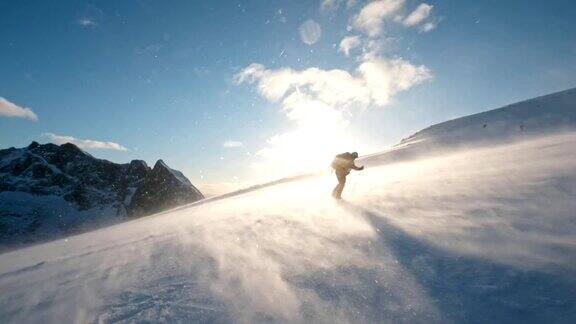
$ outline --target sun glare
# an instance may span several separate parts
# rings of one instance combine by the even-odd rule
[[[315,127],[301,127],[291,131],[277,135],[269,139],[266,147],[256,153],[261,158],[255,164],[260,174],[286,176],[306,172],[316,171],[325,169],[327,170],[334,155],[340,152],[354,150],[356,141],[349,133],[347,129],[336,127],[332,124],[327,124],[317,123]]]

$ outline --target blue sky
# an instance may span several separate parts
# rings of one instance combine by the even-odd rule
[[[379,0],[374,2],[337,0],[301,1],[140,1],[0,1],[0,44],[0,147],[25,146],[34,139],[41,142],[75,140],[96,156],[123,163],[139,157],[151,164],[161,157],[172,167],[183,171],[194,183],[208,184],[255,181],[263,176],[274,177],[292,169],[274,168],[283,162],[290,165],[315,164],[337,149],[368,151],[381,149],[430,124],[576,86],[576,4],[572,1],[450,1]],[[346,55],[345,37],[353,46]],[[294,155],[312,156],[311,161]]]

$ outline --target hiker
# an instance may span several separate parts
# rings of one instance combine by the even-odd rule
[[[332,192],[332,196],[337,199],[341,199],[341,195],[345,185],[346,177],[352,169],[357,170],[363,170],[364,166],[360,167],[355,166],[354,161],[358,156],[357,152],[347,152],[336,155],[331,165],[335,171],[338,181],[338,183]]]

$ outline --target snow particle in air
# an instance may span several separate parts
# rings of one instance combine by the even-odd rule
[[[319,24],[312,20],[308,20],[299,27],[299,31],[300,37],[303,42],[308,45],[312,45],[316,43],[320,38],[322,33],[321,28]]]

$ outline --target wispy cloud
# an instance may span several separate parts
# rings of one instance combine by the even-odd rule
[[[432,22],[427,22],[423,24],[419,27],[419,31],[425,33],[431,31],[435,29],[437,25],[437,22],[434,22],[430,21]]]
[[[403,7],[404,3],[404,0],[379,0],[377,1],[370,2],[363,7],[354,19],[353,23],[356,28],[367,33],[371,37],[377,37],[381,35],[385,18],[389,17]]]
[[[360,31],[365,33],[369,37],[374,39],[381,38],[386,22],[395,23],[407,27],[418,27],[419,32],[429,32],[435,28],[439,20],[432,17],[432,12],[433,6],[426,3],[421,3],[411,12],[405,16],[405,0],[378,0],[370,2],[360,9],[358,14],[353,17],[352,21],[355,28]]]
[[[340,69],[326,70],[315,67],[302,70],[295,70],[290,68],[268,69],[264,65],[253,63],[235,75],[236,83],[254,84],[261,96],[272,102],[279,102],[287,118],[296,124],[296,129],[272,136],[267,142],[267,146],[255,153],[283,169],[292,172],[314,167],[310,162],[326,163],[319,158],[329,157],[343,147],[350,145],[354,141],[342,130],[349,125],[349,117],[354,113],[370,106],[386,106],[393,95],[432,78],[431,70],[421,65],[414,65],[402,58],[388,59],[376,57],[365,57],[353,73]],[[295,160],[299,156],[304,158]]]
[[[23,118],[28,119],[33,121],[37,121],[38,119],[37,115],[29,108],[19,106],[13,103],[2,97],[0,97],[0,116],[6,117]]]
[[[230,140],[223,142],[223,147],[228,148],[238,148],[243,146],[243,143],[239,141]]]
[[[332,12],[336,11],[340,7],[341,3],[346,2],[346,7],[349,8],[355,5],[356,1],[357,0],[346,0],[348,1],[342,0],[321,0],[320,5],[320,10],[323,12]]]
[[[359,36],[347,36],[342,39],[339,45],[339,52],[343,52],[345,56],[349,56],[350,51],[354,48],[359,46],[361,42]]]
[[[98,25],[97,22],[90,18],[82,18],[77,21],[77,23],[80,25],[84,27],[94,27]]]
[[[424,21],[427,17],[428,18],[432,10],[433,6],[425,3],[422,3],[411,13],[404,19],[402,23],[406,26],[410,26],[409,27],[417,25]]]
[[[325,70],[314,67],[303,70],[295,70],[288,68],[282,68],[274,70],[265,69],[264,65],[253,63],[234,76],[237,83],[255,83],[260,94],[271,102],[281,100],[290,116],[298,119],[302,115],[294,105],[295,98],[313,98],[333,107],[357,104],[365,105],[372,104],[383,106],[387,104],[389,97],[398,92],[409,88],[414,85],[431,78],[431,72],[424,65],[416,66],[401,58],[389,59],[373,57],[364,59],[353,74],[341,69]]]
[[[71,143],[81,148],[86,149],[99,149],[108,150],[127,151],[127,148],[117,143],[111,142],[100,141],[88,139],[78,139],[71,136],[59,135],[52,133],[43,133],[42,136],[46,138],[52,142],[59,145],[67,143]]]

